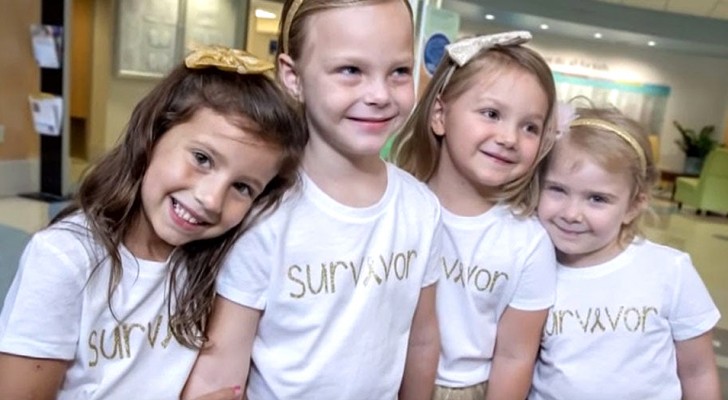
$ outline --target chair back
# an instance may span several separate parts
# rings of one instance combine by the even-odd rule
[[[698,189],[701,194],[701,208],[712,211],[723,212],[728,212],[728,149],[724,148],[717,148],[710,152],[706,159],[700,175]]]
[[[30,239],[31,235],[17,228],[0,224],[0,308],[1,308],[8,290],[15,276],[22,253],[26,245]]]

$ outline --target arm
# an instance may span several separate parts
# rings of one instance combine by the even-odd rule
[[[64,360],[33,358],[4,353],[0,353],[0,392],[5,397],[15,399],[42,400],[46,399],[51,400],[56,398],[68,367],[68,362]]]
[[[249,370],[253,342],[256,333],[261,311],[236,304],[218,295],[210,318],[207,333],[209,340],[201,351],[195,364],[182,394],[183,399],[197,398],[224,387],[235,388],[239,387],[238,393],[245,393],[245,385]]]
[[[530,389],[534,366],[540,345],[540,341],[548,310],[525,311],[507,307],[498,324],[495,348],[488,384],[486,399],[506,399],[521,400],[526,398]]]
[[[406,400],[414,400],[431,399],[434,387],[434,382],[439,358],[440,344],[439,331],[435,308],[436,283],[422,289],[411,327],[403,379],[399,393],[399,399]]]
[[[681,341],[676,341],[677,370],[683,392],[683,399],[688,400],[719,400],[721,396],[718,373],[716,363],[712,342],[712,331],[709,331],[697,337]]]

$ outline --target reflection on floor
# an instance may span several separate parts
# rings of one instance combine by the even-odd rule
[[[690,253],[694,263],[724,317],[719,321],[714,341],[723,384],[724,399],[728,400],[728,220],[726,216],[700,216],[688,209],[678,210],[676,205],[670,201],[657,199],[653,203],[652,208],[654,212],[647,216],[644,221],[645,233],[649,239],[677,248]],[[0,198],[0,224],[18,228],[30,233],[42,228],[48,221],[49,205],[41,202],[13,197],[11,198]],[[50,213],[54,212],[57,206],[50,205]],[[0,234],[0,243],[4,239]]]

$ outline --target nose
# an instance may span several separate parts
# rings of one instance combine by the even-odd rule
[[[194,192],[194,198],[202,207],[209,217],[218,217],[222,211],[228,186],[224,180],[211,176],[207,176],[199,181],[195,187]]]
[[[563,220],[570,223],[577,223],[582,222],[582,216],[583,218],[580,202],[576,200],[568,200],[565,205],[561,215]]]
[[[367,105],[383,107],[389,104],[391,100],[391,93],[389,85],[387,82],[386,78],[372,78],[367,82],[365,90],[364,101]]]
[[[502,146],[510,148],[514,147],[516,144],[518,139],[518,135],[517,128],[510,126],[504,125],[499,131],[496,137],[496,143]]]

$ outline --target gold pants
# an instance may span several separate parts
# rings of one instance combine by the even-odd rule
[[[487,389],[487,382],[461,388],[453,388],[436,385],[433,396],[433,400],[484,400]]]

